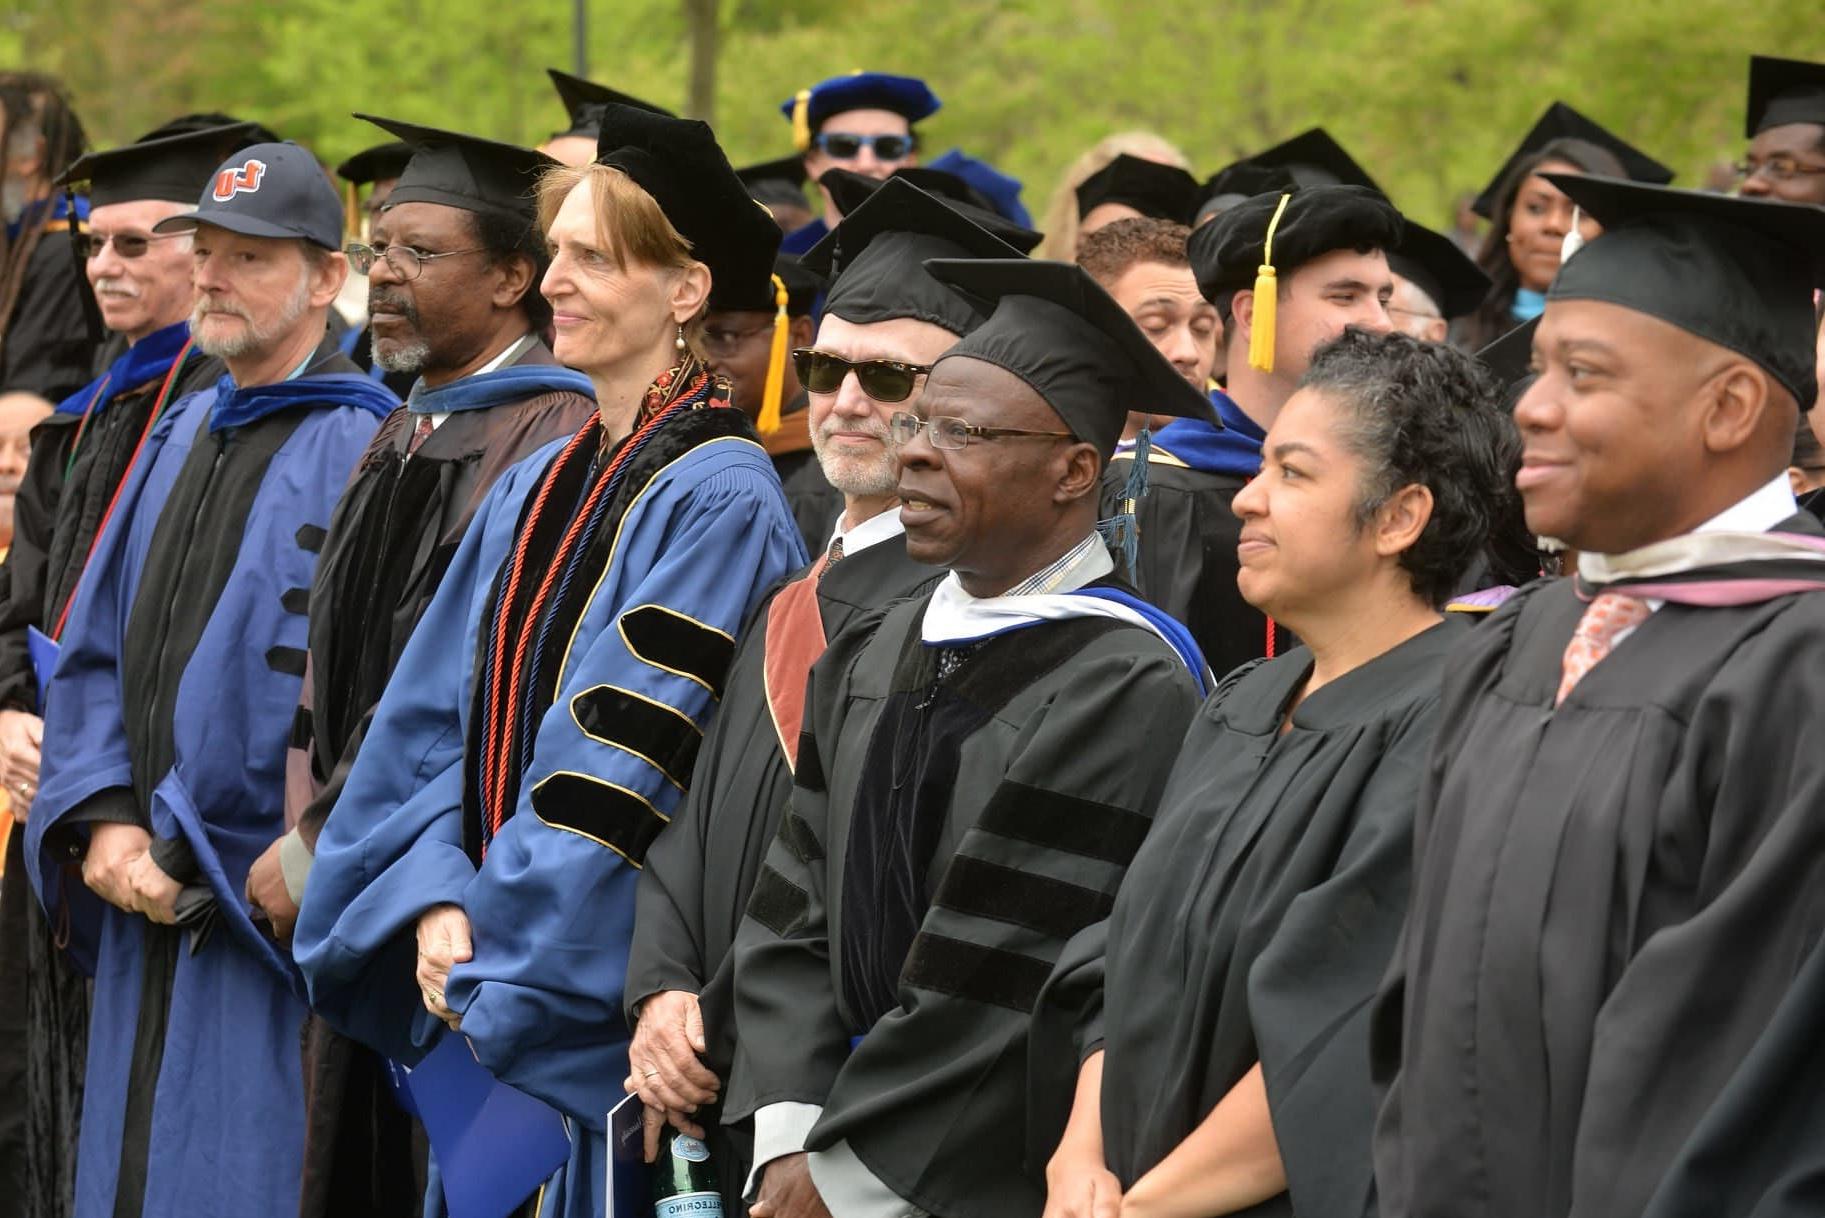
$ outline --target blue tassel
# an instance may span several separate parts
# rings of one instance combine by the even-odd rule
[[[1131,471],[1120,497],[1118,514],[1098,523],[1097,529],[1108,547],[1119,559],[1129,581],[1134,582],[1138,555],[1139,532],[1136,511],[1138,502],[1146,496],[1148,488],[1148,462],[1151,446],[1150,430],[1143,428],[1137,433],[1134,444]]]

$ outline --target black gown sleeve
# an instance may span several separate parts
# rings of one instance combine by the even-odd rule
[[[67,233],[59,229],[43,233],[31,254],[18,300],[0,346],[0,392],[29,392],[56,404],[89,382],[95,347],[84,311],[83,297],[89,290],[74,259]]]

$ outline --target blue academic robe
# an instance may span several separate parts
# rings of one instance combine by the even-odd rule
[[[282,830],[282,766],[301,679],[306,623],[296,590],[309,588],[317,543],[348,472],[396,398],[350,370],[239,391],[227,380],[174,403],[155,429],[77,591],[46,703],[42,786],[27,829],[27,859],[34,885],[54,919],[67,912],[70,951],[96,978],[77,1184],[76,1218],[111,1218],[125,1139],[145,1138],[144,1218],[287,1213],[296,1208],[303,1125],[296,1038],[304,1012],[301,982],[287,957],[248,918],[242,890],[252,861]],[[148,922],[101,902],[60,866],[79,808],[109,796],[130,800],[154,838],[183,842],[196,857],[196,893],[214,895],[216,921],[206,939],[179,947],[164,1010],[163,1050],[147,1120],[129,1121],[130,1083],[147,953]],[[135,646],[134,628],[148,615],[168,625],[160,655]],[[167,502],[184,509],[185,520],[164,520]],[[213,490],[197,499],[203,472]]]
[[[416,922],[433,904],[460,904],[473,924],[474,958],[453,968],[445,994],[478,1058],[498,1079],[548,1102],[568,1118],[571,1158],[541,1193],[540,1214],[602,1214],[606,1113],[623,1095],[629,1033],[621,1010],[641,845],[676,808],[741,625],[766,588],[806,561],[800,536],[769,459],[743,422],[735,433],[724,410],[697,410],[660,428],[688,438],[712,424],[728,435],[673,440],[618,524],[606,568],[580,572],[596,584],[564,653],[554,697],[539,718],[517,799],[478,868],[464,842],[465,750],[472,736],[478,641],[527,501],[563,445],[550,445],[503,475],[479,509],[434,599],[405,649],[339,800],[319,839],[293,943],[316,1009],[340,1030],[395,1058],[414,1063],[446,1033],[424,1008],[414,976]],[[442,1204],[434,1182],[427,1212]]]

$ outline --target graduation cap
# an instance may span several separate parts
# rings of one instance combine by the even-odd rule
[[[1413,283],[1431,299],[1446,319],[1455,319],[1471,312],[1487,297],[1492,281],[1450,238],[1406,219],[1399,245],[1386,251],[1393,272]]]
[[[1290,271],[1322,255],[1341,249],[1397,249],[1401,239],[1404,220],[1383,194],[1361,185],[1322,185],[1254,196],[1222,213],[1192,233],[1187,250],[1201,293],[1227,315],[1233,294],[1252,285],[1256,298],[1250,353],[1250,366],[1267,372],[1273,369],[1277,271]]]
[[[1533,339],[1541,318],[1537,315],[1505,333],[1475,353],[1475,357],[1508,388],[1507,397],[1510,408],[1532,377],[1531,371]]]
[[[912,184],[925,194],[941,198],[958,214],[1024,254],[1035,248],[1042,238],[1039,233],[1007,220],[998,213],[970,201],[973,193],[953,175],[935,176],[932,170],[896,171],[887,181],[898,179]],[[841,169],[831,169],[818,180],[830,193],[840,213],[846,217],[882,188],[883,180]]]
[[[954,174],[986,198],[997,213],[1015,224],[1028,229],[1032,228],[1031,215],[1020,199],[1023,184],[1020,180],[999,171],[989,164],[953,148],[928,162],[929,168]]]
[[[784,286],[788,294],[787,311],[791,317],[810,316],[814,310],[817,300],[827,287],[825,279],[804,266],[800,257],[782,252],[775,259],[774,274]]]
[[[271,129],[257,122],[220,112],[191,112],[170,120],[139,138],[139,142],[154,138],[202,131],[225,126],[245,126],[251,129],[250,143],[283,142],[281,137]]]
[[[1673,171],[1567,104],[1554,100],[1472,203],[1472,211],[1487,220],[1493,220],[1495,207],[1502,188],[1522,162],[1542,151],[1556,140],[1573,139],[1597,146],[1617,158],[1627,176],[1638,181],[1664,185],[1674,179]]]
[[[387,201],[389,206],[410,202],[427,202],[529,222],[535,214],[534,192],[539,175],[559,162],[534,150],[469,135],[359,113],[354,116],[382,128],[411,146],[411,155]]]
[[[1825,125],[1825,63],[1820,63],[1756,55],[1750,61],[1745,135],[1750,139],[1772,127],[1794,124]]]
[[[1201,201],[1195,219],[1200,222],[1208,216],[1218,214],[1248,199],[1262,194],[1283,192],[1295,188],[1298,184],[1290,170],[1284,167],[1258,164],[1251,160],[1242,160],[1225,167],[1209,177],[1201,188]]]
[[[56,180],[59,186],[88,181],[91,206],[153,199],[194,205],[222,162],[235,151],[258,142],[259,125],[241,122],[168,134],[169,123],[130,144],[103,152],[90,152],[78,159]]]
[[[941,102],[924,81],[917,78],[858,70],[848,75],[831,78],[805,89],[781,104],[781,112],[792,122],[794,145],[802,152],[810,149],[813,135],[831,115],[860,109],[878,109],[900,114],[911,124],[928,117],[940,108]]]
[[[801,156],[795,155],[736,168],[736,176],[751,189],[761,182],[783,182],[801,190],[809,179]]]
[[[753,201],[706,124],[627,105],[607,104],[602,109],[597,161],[622,171],[655,199],[664,215],[691,245],[693,256],[712,270],[711,309],[772,311],[777,305],[771,272],[782,235],[765,208]]]
[[[638,98],[578,76],[553,68],[547,68],[547,73],[569,117],[569,128],[555,134],[554,138],[569,136],[595,138],[599,135],[599,115],[594,112],[596,107],[613,104],[629,106],[667,117],[674,117],[671,112]]]
[[[1547,301],[1597,299],[1657,318],[1754,361],[1794,396],[1803,411],[1816,399],[1814,290],[1825,283],[1825,208],[1653,186],[1618,178],[1552,173],[1546,177],[1603,226],[1603,233],[1564,262],[1547,293]]]
[[[1098,206],[1108,203],[1127,205],[1144,216],[1184,224],[1190,219],[1198,196],[1199,185],[1194,177],[1184,169],[1124,153],[1116,156],[1109,164],[1086,179],[1076,189],[1079,219],[1085,217]]]
[[[413,155],[412,145],[400,139],[375,145],[359,151],[335,167],[336,175],[354,187],[398,178]]]
[[[844,219],[802,258],[806,268],[831,278],[824,311],[859,325],[907,317],[929,322],[955,334],[964,334],[982,321],[982,315],[969,302],[933,279],[923,269],[929,259],[1019,259],[1030,246],[1018,247],[966,214],[965,206],[938,198],[902,178],[891,178],[860,198],[854,207],[844,210]]]
[[[1313,127],[1275,146],[1246,158],[1247,162],[1259,168],[1280,169],[1289,173],[1299,186],[1334,185],[1362,186],[1380,192],[1381,188],[1359,163],[1322,127]]]
[[[939,359],[974,358],[1008,370],[1035,390],[1059,416],[1074,435],[1095,445],[1106,459],[1113,454],[1131,411],[1198,419],[1220,426],[1208,396],[1187,382],[1114,299],[1081,267],[1069,263],[1021,259],[937,259],[924,264],[931,277],[955,290],[990,317]]]

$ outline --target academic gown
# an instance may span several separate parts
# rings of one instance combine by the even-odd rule
[[[641,1001],[663,990],[698,993],[709,1047],[703,1061],[721,1079],[729,1079],[735,1049],[733,944],[756,877],[792,787],[792,770],[782,747],[781,726],[769,704],[769,638],[779,644],[771,597],[755,614],[738,645],[719,710],[707,733],[691,776],[690,790],[668,828],[649,849],[637,889],[635,931],[629,957],[626,996],[630,1024]],[[911,595],[943,575],[940,570],[915,562],[906,555],[904,535],[893,536],[848,556],[826,570],[815,586],[824,640],[833,639],[864,613]],[[725,1141],[711,1113],[712,1152],[725,1196],[725,1214],[736,1214],[747,1169],[744,1137]]]
[[[802,390],[797,400],[783,412],[780,429],[762,438],[799,527],[809,553],[818,553],[827,546],[844,507],[843,495],[829,483],[813,449],[809,432],[808,397]]]
[[[954,649],[921,641],[930,592],[854,623],[816,665],[790,804],[760,874],[736,942],[736,1008],[741,1042],[725,1120],[782,1102],[822,1106],[805,1148],[854,1159],[908,1205],[943,1218],[1010,1218],[1041,1213],[1044,1182],[1022,1168],[1029,1012],[1066,939],[1106,915],[1127,863],[1145,835],[1171,761],[1204,688],[1172,647],[1133,621],[1086,615],[1029,623]],[[964,658],[946,679],[939,674],[950,651]]]
[[[148,336],[113,362],[103,377],[74,393],[32,431],[30,459],[14,502],[14,539],[0,567],[0,708],[39,714],[37,683],[26,640],[28,626],[52,633],[79,579],[101,523],[187,334],[187,325],[180,323]],[[63,1218],[74,1198],[74,1151],[79,1125],[89,1009],[88,980],[56,946],[43,910],[29,893],[23,830],[9,838],[4,876],[0,878],[0,975],[13,980],[0,988],[7,1021],[20,1029],[20,1036],[0,1046],[0,1104],[16,1112],[15,1134],[0,1144],[0,1162],[13,1164],[17,1177],[0,1172],[0,1215]],[[168,403],[216,383],[223,365],[192,349],[170,383]]]
[[[414,975],[416,923],[436,903],[460,904],[474,926],[474,957],[452,970],[445,996],[477,1057],[498,1079],[542,1099],[570,1118],[571,1157],[539,1195],[540,1215],[602,1213],[606,1113],[623,1098],[628,1032],[621,1006],[639,862],[682,796],[693,750],[722,688],[738,628],[765,589],[804,561],[802,546],[770,465],[745,415],[700,402],[661,423],[625,462],[585,561],[569,573],[582,611],[551,645],[559,661],[554,686],[525,707],[535,726],[509,815],[478,850],[478,743],[500,718],[473,705],[492,661],[497,583],[512,573],[503,563],[563,528],[571,507],[522,536],[534,491],[577,453],[595,453],[601,433],[593,421],[572,445],[550,445],[507,472],[484,500],[397,666],[317,848],[293,943],[316,1009],[343,1033],[411,1065],[439,1040],[444,1026],[426,1012]],[[576,488],[566,480],[548,499],[568,502]],[[511,615],[503,624],[511,641],[524,625]],[[440,1212],[443,1197],[433,1186],[426,1204]]]
[[[247,917],[242,889],[252,860],[281,832],[283,760],[305,657],[304,596],[337,488],[395,398],[362,377],[326,342],[304,375],[284,383],[236,391],[229,380],[175,403],[155,427],[75,599],[46,706],[44,781],[27,828],[27,861],[42,901],[70,927],[69,950],[96,977],[76,1191],[77,1218],[289,1212],[296,1204],[303,1119],[293,1048],[304,1013],[298,977],[281,951]],[[188,926],[164,927],[104,905],[65,869],[96,821],[138,822],[153,834],[155,860],[186,888],[178,902]]]
[[[1078,1063],[1100,1044],[1105,1049],[1101,1114],[1105,1161],[1127,1190],[1188,1137],[1259,1061],[1290,1191],[1244,1212],[1263,1215],[1374,1216],[1370,1143],[1377,1104],[1367,1065],[1368,1011],[1398,938],[1409,888],[1413,809],[1435,730],[1442,665],[1469,622],[1455,615],[1318,690],[1298,705],[1284,734],[1285,706],[1312,670],[1306,648],[1240,669],[1205,703],[1183,742],[1152,830],[1129,869],[1109,919],[1077,935],[1058,964],[1035,1019],[1034,1165],[1041,1168],[1056,1147],[1072,1102]]]
[[[1242,525],[1232,507],[1235,496],[1260,467],[1263,433],[1220,389],[1211,395],[1225,426],[1221,431],[1199,420],[1177,420],[1153,435],[1147,470],[1147,493],[1135,503],[1138,543],[1134,582],[1141,594],[1185,624],[1215,671],[1221,674],[1253,659],[1287,652],[1296,641],[1281,627],[1270,640],[1268,618],[1242,598],[1237,586],[1237,545]],[[1131,449],[1125,445],[1104,471],[1102,509],[1104,517],[1118,515],[1134,463]]]
[[[1376,1169],[1384,1216],[1622,1218],[1641,1214],[1659,1185],[1693,1169],[1687,1148],[1727,1102],[1738,1073],[1817,949],[1825,916],[1825,754],[1816,741],[1819,690],[1825,690],[1825,597],[1813,592],[1731,607],[1664,606],[1647,619],[1553,708],[1563,652],[1585,607],[1567,578],[1525,587],[1473,632],[1448,663],[1438,735],[1416,821],[1416,861],[1409,924],[1375,1011],[1371,1043],[1375,1074],[1389,1089],[1376,1134]],[[1804,513],[1777,526],[1790,534],[1825,535]]]
[[[50,214],[28,258],[20,290],[0,343],[0,392],[28,391],[56,404],[90,380],[96,345],[85,311],[84,298],[91,291],[70,242],[68,212],[64,196],[58,194],[51,203]],[[77,215],[87,217],[87,199],[77,198]]]
[[[596,412],[592,388],[582,374],[560,367],[541,341],[512,364],[429,391],[387,417],[357,465],[331,519],[310,595],[308,706],[300,706],[288,772],[287,819],[313,845],[344,783],[386,682],[485,494],[507,469],[554,440],[570,436]],[[389,1091],[381,1061],[313,1016],[306,1027],[307,1126],[301,1213],[305,1218],[413,1212],[424,1188],[413,1169],[412,1123]],[[452,412],[415,452],[407,453],[422,410]]]

